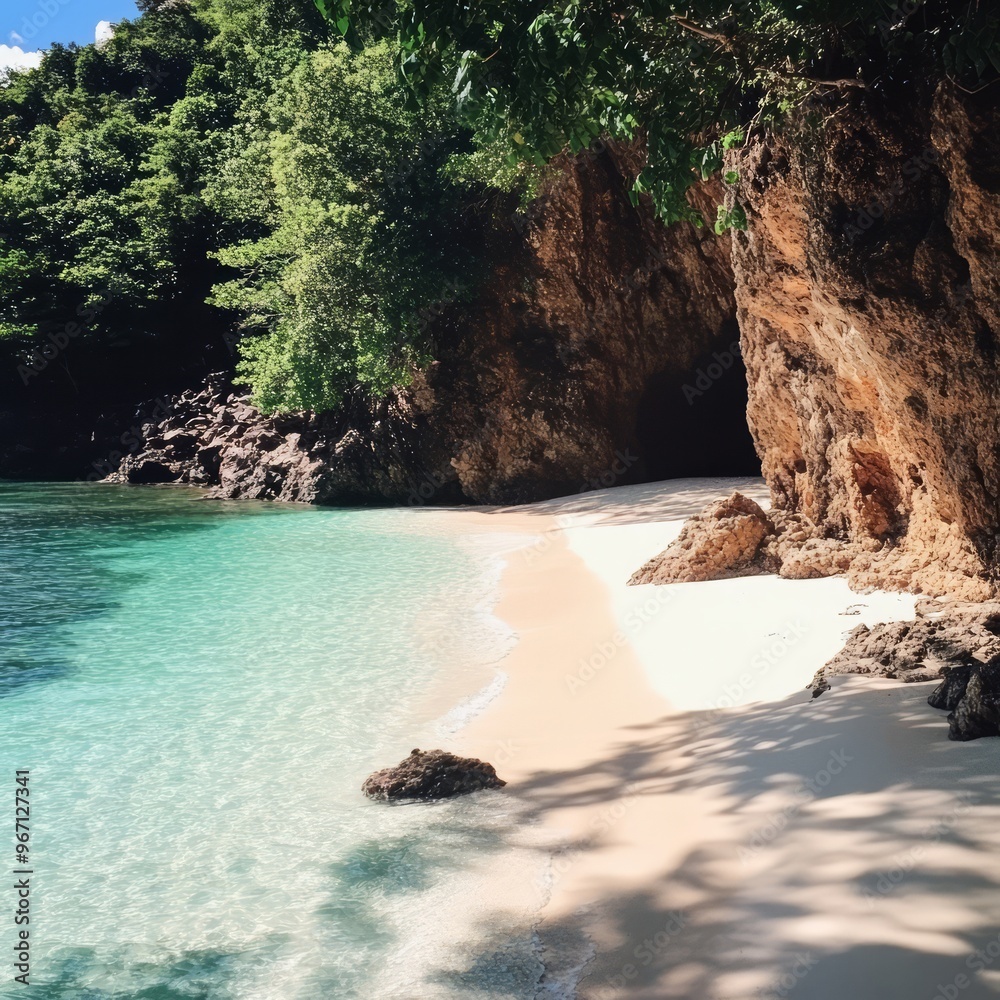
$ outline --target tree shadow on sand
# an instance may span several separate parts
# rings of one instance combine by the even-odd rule
[[[891,685],[853,678],[816,701],[795,698],[723,713],[689,713],[634,728],[613,754],[576,772],[538,773],[518,789],[535,821],[570,805],[620,802],[626,785],[630,796],[662,796],[682,802],[685,794],[713,791],[716,805],[706,837],[677,864],[666,865],[645,890],[597,899],[593,910],[542,925],[542,941],[574,940],[598,930],[597,953],[587,966],[576,994],[583,1000],[625,997],[637,1000],[745,1000],[769,998],[895,1000],[973,1000],[1000,995],[1000,790],[1000,741],[949,743],[943,717],[926,706],[929,684]],[[597,865],[615,834],[613,827],[606,837],[571,845],[569,854]]]

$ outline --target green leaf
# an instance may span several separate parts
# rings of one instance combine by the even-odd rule
[[[722,145],[724,149],[728,150],[740,145],[744,142],[745,138],[744,132],[741,128],[737,128],[724,135],[722,139]]]

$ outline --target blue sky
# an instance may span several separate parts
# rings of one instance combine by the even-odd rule
[[[0,0],[0,45],[16,46],[26,51],[46,48],[55,42],[87,44],[93,42],[97,23],[102,20],[113,21],[138,16],[134,0]]]

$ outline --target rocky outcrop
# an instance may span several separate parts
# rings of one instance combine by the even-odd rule
[[[646,206],[634,209],[626,193],[640,162],[636,151],[612,149],[563,160],[539,199],[524,213],[512,203],[496,211],[484,250],[490,275],[469,300],[468,289],[445,289],[423,318],[436,362],[414,376],[413,384],[376,403],[355,392],[337,412],[264,418],[220,380],[170,400],[166,418],[140,421],[140,444],[122,462],[118,480],[191,482],[214,487],[214,495],[318,502],[522,502],[657,476],[756,471],[757,463],[743,417],[746,390],[736,328],[729,240],[686,224],[665,229]],[[699,188],[695,200],[714,215],[715,192]],[[714,419],[718,403],[734,408],[731,423]],[[691,455],[715,465],[691,469]]]
[[[951,708],[948,718],[950,740],[967,741],[989,736],[1000,736],[1000,655],[986,662],[952,670],[928,700],[932,707]]]
[[[465,495],[476,500],[521,502],[624,482],[696,473],[677,460],[685,448],[714,458],[714,471],[756,472],[760,466],[743,431],[745,400],[735,315],[729,240],[685,223],[667,228],[655,219],[647,204],[635,210],[626,193],[642,164],[638,152],[614,148],[561,162],[555,180],[531,210],[495,232],[491,256],[497,264],[486,291],[467,309],[440,319],[437,358],[417,401],[426,414],[447,412],[450,463]],[[719,192],[706,186],[693,197],[705,215],[714,215]],[[711,407],[729,394],[737,404],[731,421],[718,421]],[[697,389],[698,370],[711,367],[723,376],[706,391]]]
[[[125,483],[178,483],[210,487],[209,497],[328,503],[389,499],[415,504],[423,501],[425,483],[434,482],[434,492],[441,501],[460,499],[456,484],[433,480],[435,452],[425,426],[405,393],[396,392],[377,402],[357,393],[336,413],[263,416],[246,396],[233,390],[225,374],[210,376],[203,388],[141,407],[135,416],[135,448],[123,457],[107,481]]]
[[[477,759],[460,757],[442,750],[422,751],[415,748],[399,765],[377,771],[367,778],[362,786],[363,793],[371,799],[393,801],[415,799],[431,800],[452,797],[486,789],[501,788],[507,783],[498,777],[493,766]]]
[[[917,620],[883,624],[870,629],[862,624],[852,631],[843,650],[819,671],[810,686],[815,698],[829,690],[831,678],[836,675],[859,674],[900,679],[907,682],[921,682],[941,678],[941,682],[928,696],[928,705],[948,712],[949,740],[966,741],[988,736],[1000,736],[1000,602],[943,604],[936,601],[924,601],[917,605]]]
[[[942,604],[930,600],[919,602],[915,621],[882,624],[870,629],[862,624],[852,631],[844,648],[817,673],[810,685],[815,698],[830,688],[829,679],[836,675],[859,674],[900,679],[909,682],[927,681],[946,675],[946,680],[931,697],[931,704],[940,703],[934,707],[954,708],[957,701],[950,690],[973,669],[1000,656],[1000,602]]]
[[[1000,113],[992,96],[965,96],[944,83],[933,94],[910,90],[906,102],[857,91],[830,96],[804,110],[799,125],[780,135],[757,139],[731,155],[729,166],[741,175],[739,197],[748,210],[749,229],[734,238],[733,254],[740,322],[750,387],[748,419],[772,494],[775,519],[785,513],[798,521],[805,534],[798,562],[805,573],[816,558],[840,563],[857,589],[876,586],[981,600],[997,593],[1000,516],[1000,369],[998,362],[1000,266]]]
[[[973,670],[972,664],[953,667],[943,667],[941,671],[941,682],[928,697],[928,704],[933,708],[944,710],[950,712],[956,708],[964,696]]]
[[[642,566],[627,582],[632,585],[707,581],[756,574],[766,570],[761,557],[764,540],[774,534],[774,526],[759,504],[736,491],[729,498],[712,503],[685,524],[678,538],[662,553]]]
[[[765,512],[759,505],[737,492],[728,498],[711,503],[685,524],[679,537],[662,553],[642,566],[629,580],[630,585],[653,583],[694,582],[768,573],[775,573],[788,579],[811,579],[844,573],[850,567],[850,554],[838,540],[811,537],[809,529],[793,511]]]

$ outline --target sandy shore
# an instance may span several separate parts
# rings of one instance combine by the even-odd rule
[[[507,511],[467,515],[485,527],[535,535],[535,543],[508,553],[497,614],[515,630],[519,640],[503,666],[510,678],[502,695],[458,735],[458,749],[494,761],[547,843],[559,844],[538,934],[552,957],[551,996],[569,996],[558,961],[585,964],[575,994],[583,1000],[615,997],[699,1000],[792,997],[814,1000],[951,1000],[1000,996],[1000,742],[949,743],[943,718],[925,705],[928,686],[846,678],[814,702],[802,688],[855,625],[912,617],[912,596],[852,593],[842,580],[786,581],[765,577],[666,587],[625,587],[630,572],[674,538],[685,518],[734,488],[764,499],[759,480],[690,480],[604,491]]]

